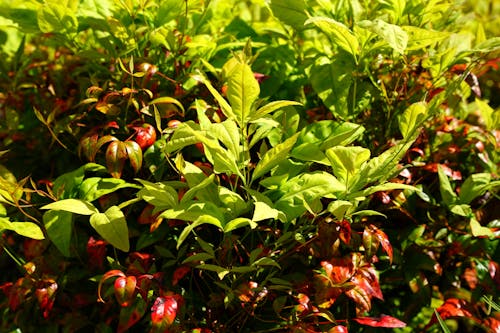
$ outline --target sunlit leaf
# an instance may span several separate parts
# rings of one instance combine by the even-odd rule
[[[127,154],[127,156],[134,171],[136,173],[141,169],[142,163],[142,150],[138,143],[137,142],[128,140],[123,143],[125,146]]]
[[[10,222],[8,218],[4,217],[0,217],[0,232],[4,230],[9,230],[13,231],[22,236],[34,239],[40,240],[45,238],[45,237],[40,227],[36,224],[32,222]]]
[[[228,79],[227,97],[230,103],[232,110],[236,117],[236,120],[241,127],[245,126],[250,119],[253,105],[259,96],[260,92],[260,88],[258,83],[254,76],[250,66],[242,61],[235,62],[235,64]]]
[[[306,25],[313,24],[325,33],[331,40],[335,44],[352,55],[355,59],[359,52],[359,46],[357,38],[354,35],[344,24],[333,19],[325,17],[310,17],[304,24]]]
[[[125,252],[128,252],[130,248],[128,228],[126,220],[124,215],[120,208],[116,206],[112,206],[103,213],[96,213],[90,216],[90,223],[95,230],[108,242],[115,247]]]
[[[43,209],[48,209],[64,211],[82,215],[91,215],[98,212],[98,209],[88,201],[76,199],[64,199],[46,205],[40,208]]]
[[[257,179],[262,176],[284,160],[288,157],[289,153],[293,147],[298,137],[299,133],[296,134],[274,147],[269,150],[262,156],[260,160],[257,164],[252,175],[252,180]]]
[[[397,328],[399,328],[406,327],[406,323],[405,323],[398,319],[391,316],[385,315],[381,315],[381,316],[376,318],[374,317],[369,317],[353,318],[353,320],[363,325],[374,327]]]
[[[378,35],[386,42],[396,51],[402,55],[406,49],[408,43],[409,37],[407,33],[398,25],[390,24],[379,19],[372,20],[374,21],[365,20],[358,22],[359,26],[369,30]]]

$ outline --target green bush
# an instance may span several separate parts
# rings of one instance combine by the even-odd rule
[[[389,327],[398,332],[496,332],[500,329],[499,308],[498,208],[500,120],[497,97],[500,40],[496,2],[416,1],[235,1],[76,1],[0,2],[0,53],[5,60],[0,65],[0,250],[0,332],[62,331],[243,332],[375,332]]]

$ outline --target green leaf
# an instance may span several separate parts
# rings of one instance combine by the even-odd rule
[[[236,217],[241,215],[248,210],[248,204],[238,193],[234,192],[223,186],[219,186],[219,196],[220,200],[224,207],[228,209],[230,217]]]
[[[463,204],[469,204],[473,200],[478,197],[482,195],[488,190],[488,186],[491,180],[491,175],[488,173],[476,173],[478,174],[473,174],[468,177],[464,182],[460,188],[459,198],[459,202]]]
[[[210,176],[205,178],[200,182],[192,187],[183,195],[181,200],[180,203],[182,204],[186,204],[190,201],[191,201],[197,196],[203,196],[203,193],[206,193],[206,188],[212,186],[212,185],[216,186],[215,181],[215,174],[211,174]]]
[[[280,219],[280,213],[282,214],[283,213],[278,210],[274,208],[273,208],[267,203],[259,201],[254,202],[254,213],[252,219],[252,221],[256,222],[268,219],[272,219],[276,220]]]
[[[98,213],[98,209],[89,202],[84,200],[76,199],[64,199],[49,204],[40,208],[43,209],[49,209],[69,212],[82,215],[91,215],[95,213]]]
[[[73,228],[73,213],[65,211],[50,210],[45,212],[43,216],[43,220],[48,237],[57,248],[64,256],[69,257],[71,256],[71,239]]]
[[[331,148],[326,151],[326,154],[329,160],[335,175],[339,181],[345,185],[349,189],[351,184],[355,181],[354,176],[360,171],[361,167],[370,157],[370,150],[358,146],[350,147],[337,146]]]
[[[218,188],[214,181],[206,180],[208,177],[204,174],[202,170],[193,164],[184,160],[182,155],[178,154],[175,160],[175,166],[184,177],[188,185],[191,189],[195,189],[193,193],[200,200],[208,202],[220,203],[218,196]],[[198,191],[194,188],[202,188],[199,186],[203,186],[203,191]],[[207,187],[204,187],[205,183]],[[190,192],[191,190],[187,191]],[[187,195],[188,193],[184,194]]]
[[[152,183],[148,181],[141,179],[137,179],[144,187],[137,193],[137,197],[151,204],[159,209],[165,209],[177,206],[178,204],[178,194],[176,190],[170,186],[163,183]]]
[[[374,21],[365,20],[358,22],[359,26],[368,30],[378,35],[386,42],[396,51],[401,54],[403,54],[407,46],[408,40],[408,35],[400,26],[388,23],[378,19],[372,20]]]
[[[177,250],[181,246],[185,239],[186,239],[193,229],[197,227],[205,224],[209,224],[217,227],[223,231],[223,227],[219,219],[215,218],[214,216],[208,215],[201,215],[192,223],[183,229],[183,230],[179,236],[177,243]]]
[[[129,183],[121,179],[113,178],[89,177],[83,181],[79,188],[80,193],[79,197],[86,201],[91,202],[103,196],[116,191],[123,188],[135,188],[139,189],[140,187],[134,184]]]
[[[39,8],[37,17],[38,21],[38,25],[41,31],[45,33],[61,33],[65,34],[69,33],[76,32],[78,28],[78,21],[75,15],[71,12],[69,8],[63,4],[50,1],[51,2],[46,2]]]
[[[262,156],[260,160],[257,164],[252,175],[252,181],[254,181],[262,176],[283,161],[289,157],[289,153],[295,144],[300,133],[296,133],[296,134],[277,145],[269,150]]]
[[[411,105],[407,108],[399,118],[399,128],[401,133],[405,139],[409,137],[420,127],[427,116],[427,111],[428,109],[426,103],[422,102],[418,102]]]
[[[451,184],[443,169],[441,165],[438,165],[438,172],[440,187],[440,191],[442,199],[446,206],[450,206],[456,202],[457,200],[457,196],[453,189],[452,190]]]
[[[343,53],[331,58],[322,57],[317,59],[315,63],[310,70],[309,79],[314,90],[325,104],[333,113],[341,118],[348,118],[354,116],[350,111],[348,101],[351,86],[354,81],[352,73],[355,69],[354,62]]]
[[[274,16],[278,18],[280,21],[285,23],[293,27],[298,30],[302,30],[304,27],[304,23],[307,19],[306,10],[306,2],[303,0],[271,0],[270,7]]]
[[[268,257],[263,257],[253,262],[252,265],[259,266],[271,266],[281,269],[281,266],[274,260]]]
[[[360,197],[365,197],[377,192],[384,191],[398,190],[398,189],[414,191],[419,191],[419,189],[411,185],[397,183],[387,182],[389,183],[384,183],[379,185],[371,186],[361,191],[351,193],[345,198],[350,199],[354,199]]]
[[[40,240],[45,238],[43,232],[40,227],[36,224],[31,222],[10,222],[8,218],[4,217],[0,217],[0,231],[7,230],[11,230],[22,236],[34,239]]]
[[[106,168],[98,164],[92,163],[87,163],[79,168],[70,172],[63,174],[56,179],[53,184],[53,191],[58,199],[79,198],[79,189],[85,177],[85,172],[106,172]]]
[[[359,46],[358,41],[352,32],[342,23],[330,18],[324,17],[310,17],[304,24],[306,25],[313,24],[326,34],[334,44],[338,45],[338,46],[352,55],[356,62],[356,57],[359,53]]]
[[[353,203],[343,200],[337,200],[333,201],[328,205],[327,210],[334,215],[337,220],[342,221],[346,215],[347,212],[353,207]]]
[[[360,125],[347,122],[338,122],[331,120],[323,120],[310,124],[302,129],[295,145],[291,152],[291,156],[306,161],[312,161],[323,164],[329,165],[328,159],[324,153],[326,149],[339,145],[343,146],[351,143],[361,136],[365,129]]]
[[[228,83],[227,96],[234,114],[236,115],[236,120],[240,127],[244,127],[251,118],[251,114],[253,105],[259,96],[260,92],[260,88],[258,83],[254,76],[250,66],[240,60],[235,63],[228,78]]]
[[[296,102],[292,101],[280,100],[279,101],[275,101],[268,103],[255,111],[255,112],[251,114],[249,121],[253,121],[261,118],[266,115],[271,113],[282,108],[290,106],[298,106],[303,104]]]
[[[227,233],[239,228],[249,225],[251,229],[253,229],[257,227],[257,223],[247,218],[241,217],[232,220],[227,223],[224,227],[224,232]]]
[[[160,97],[156,98],[149,102],[149,105],[164,104],[172,104],[178,107],[182,112],[183,115],[185,112],[183,105],[176,99],[172,97],[166,96],[162,96],[164,97]]]
[[[218,91],[213,87],[211,83],[205,76],[200,73],[199,74],[195,76],[195,79],[203,83],[214,97],[220,106],[223,113],[227,118],[237,121],[238,118],[237,118],[230,105]]]
[[[407,49],[409,51],[422,49],[428,46],[430,46],[443,40],[449,37],[450,33],[443,31],[438,31],[429,29],[425,29],[414,26],[402,26],[402,29],[406,32],[408,36],[408,40]]]
[[[199,125],[194,123],[193,121],[189,121],[181,124],[176,128],[171,138],[167,142],[164,148],[164,150],[167,155],[179,150],[187,146],[195,144],[201,141],[193,133],[194,130],[199,130]]]
[[[122,251],[128,252],[130,248],[128,228],[126,220],[124,215],[118,206],[112,206],[103,213],[95,213],[90,216],[90,224],[98,233],[102,237],[113,246]]]
[[[241,154],[242,150],[240,146],[240,132],[235,121],[228,119],[220,123],[215,123],[211,124],[210,129],[210,135],[215,138],[221,141],[224,146],[236,157],[237,157]]]
[[[496,51],[500,49],[500,37],[492,37],[480,43],[474,47],[472,51],[475,52],[487,53]]]
[[[282,211],[287,215],[288,222],[304,213],[307,209],[307,205],[315,200],[328,195],[333,195],[345,192],[345,186],[341,183],[332,175],[326,172],[318,171],[319,172],[300,174],[300,175],[289,180],[279,188],[279,191],[284,194],[275,202],[275,208]]]
[[[476,97],[475,104],[481,113],[483,117],[485,125],[488,130],[492,131],[500,127],[500,109],[495,110],[484,101],[477,98]]]
[[[191,255],[184,260],[183,259],[182,264],[184,264],[195,261],[204,261],[212,259],[214,259],[214,255],[204,252],[200,252],[202,253],[197,253],[193,255]]]
[[[222,280],[230,271],[223,267],[211,264],[202,264],[197,266],[196,267],[196,268],[205,270],[212,271],[217,273],[220,280]]]
[[[471,231],[473,236],[478,237],[490,237],[494,235],[491,229],[483,226],[474,218],[473,217],[470,221],[470,225]]]

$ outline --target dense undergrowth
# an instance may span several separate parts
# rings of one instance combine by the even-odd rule
[[[495,1],[384,0],[374,1],[235,0],[0,1],[0,246],[0,332],[338,332],[500,332],[499,169],[500,125],[499,34],[500,4]]]

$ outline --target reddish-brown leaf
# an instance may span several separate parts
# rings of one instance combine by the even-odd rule
[[[373,317],[369,317],[353,318],[353,320],[363,325],[374,327],[395,328],[399,328],[406,327],[406,323],[403,322],[398,319],[391,316],[385,315],[381,315],[381,316],[377,318]]]
[[[390,263],[392,263],[393,255],[393,251],[392,246],[389,240],[387,235],[384,232],[373,225],[368,226],[373,232],[374,236],[377,238],[380,243],[380,244],[389,257],[390,261]]]
[[[342,284],[349,280],[353,276],[354,272],[354,266],[351,257],[346,257],[344,258],[334,258],[329,261],[330,262],[326,261],[320,262],[327,276],[333,284]]]
[[[474,316],[468,308],[466,301],[459,299],[451,298],[446,300],[444,304],[437,309],[437,311],[442,318],[442,319],[446,319],[452,317],[467,317],[471,318]]]
[[[175,269],[175,270],[172,277],[172,284],[173,286],[177,285],[178,282],[191,271],[191,268],[188,266],[184,265]]]
[[[339,237],[345,244],[349,244],[351,237],[351,227],[350,223],[346,220],[342,220],[344,221],[340,222]]]
[[[371,308],[371,297],[369,293],[363,288],[362,288],[358,285],[355,286],[355,287],[347,291],[346,290],[346,295],[353,300],[356,304],[356,313],[362,313],[365,311],[369,311]]]
[[[125,162],[127,158],[127,149],[124,143],[120,141],[112,141],[109,145],[106,151],[106,163],[109,173],[115,178],[120,178],[122,173]]]
[[[125,146],[126,152],[131,165],[135,173],[137,173],[140,169],[142,165],[142,161],[143,157],[142,151],[140,145],[134,141],[133,141],[128,140],[123,143]]]
[[[103,240],[96,240],[92,237],[90,237],[87,243],[87,247],[86,248],[88,256],[88,260],[91,268],[102,269],[104,266],[104,261],[106,253],[106,247],[107,243]]]
[[[375,297],[383,301],[383,296],[380,287],[377,276],[376,276],[374,268],[370,266],[365,266],[359,269],[357,274],[351,279],[351,282],[356,285],[365,290],[370,297]]]

